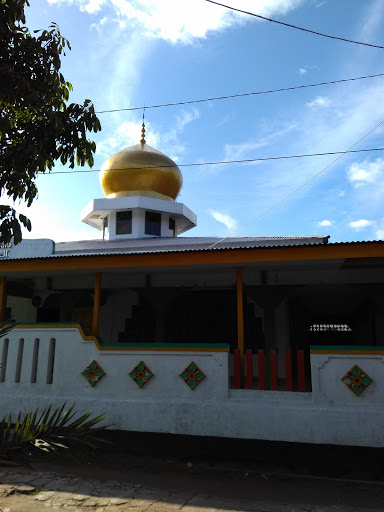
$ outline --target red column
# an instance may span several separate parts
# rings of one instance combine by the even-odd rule
[[[298,373],[299,391],[300,392],[305,392],[305,376],[304,355],[304,350],[297,350]]]

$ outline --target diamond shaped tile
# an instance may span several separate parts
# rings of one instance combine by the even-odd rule
[[[352,366],[348,371],[341,380],[357,397],[374,381],[357,365]]]
[[[129,374],[129,375],[138,386],[140,388],[142,388],[153,376],[153,374],[143,361],[140,361]]]
[[[93,387],[102,379],[105,374],[104,370],[101,367],[95,360],[82,372],[82,374],[88,382],[89,383],[91,387]]]
[[[202,381],[206,376],[194,362],[192,361],[184,370],[179,376],[181,377],[191,390],[194,390]]]

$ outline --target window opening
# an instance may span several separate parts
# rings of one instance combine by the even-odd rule
[[[157,236],[161,236],[161,215],[160,213],[150,212],[146,211],[145,216],[145,234]]]
[[[168,236],[171,237],[175,237],[175,221],[174,219],[170,217],[169,220],[169,232]]]
[[[132,211],[124,211],[120,212],[116,212],[116,235],[129,234],[133,233],[132,232]]]

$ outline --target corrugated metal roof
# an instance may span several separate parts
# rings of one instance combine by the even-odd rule
[[[329,237],[319,236],[283,236],[279,237],[229,237],[224,239],[217,237],[195,237],[161,238],[129,239],[119,240],[97,240],[87,241],[65,242],[56,244],[56,255],[111,254],[117,253],[124,254],[145,252],[146,253],[169,252],[191,250],[201,250],[236,249],[263,247],[305,245],[315,245],[327,243]]]
[[[266,244],[251,244],[247,245],[227,244],[225,245],[219,244],[212,248],[207,243],[205,247],[194,247],[187,244],[182,244],[178,247],[171,247],[166,249],[158,248],[145,249],[127,250],[116,249],[108,251],[107,247],[103,250],[66,252],[62,250],[53,255],[42,257],[13,258],[13,260],[43,259],[62,258],[104,256],[117,256],[134,254],[137,255],[144,255],[149,253],[164,254],[175,252],[183,253],[212,251],[235,250],[248,250],[260,248],[275,249],[281,248],[306,247],[317,245],[323,245],[327,243],[328,237],[257,237],[263,239]],[[356,241],[328,243],[332,246],[342,246],[380,244],[384,245],[384,240],[373,240],[369,241]],[[270,242],[281,239],[291,243],[280,244]],[[307,243],[303,242],[305,238],[315,238],[318,240]],[[89,241],[81,242],[65,242],[65,244],[76,244],[89,243]],[[296,239],[300,239],[303,243],[293,243]],[[242,237],[245,238],[257,238],[255,237]],[[94,242],[101,242],[99,240]]]

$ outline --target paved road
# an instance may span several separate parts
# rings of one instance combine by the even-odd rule
[[[112,474],[91,466],[87,477],[87,466],[73,464],[72,471],[67,466],[40,470],[33,470],[24,468],[0,469],[0,512],[41,512],[47,510],[68,510],[106,512],[251,512],[384,512],[384,486],[373,484],[318,480],[259,475],[235,474],[229,472],[195,472],[193,468],[186,466],[184,470],[180,470],[148,471],[138,468],[116,468],[114,474],[119,476],[115,479],[104,479]]]

